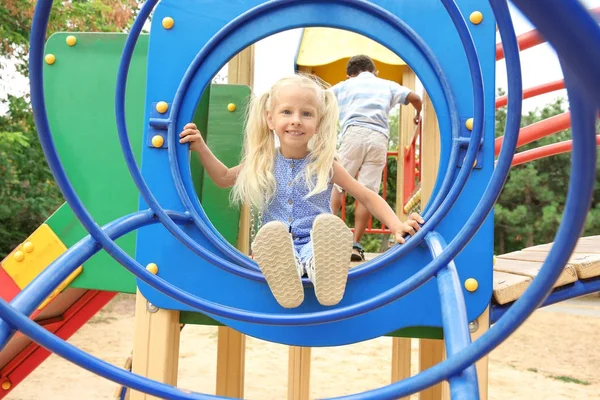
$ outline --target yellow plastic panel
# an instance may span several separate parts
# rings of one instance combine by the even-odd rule
[[[318,28],[305,28],[301,41],[296,62],[299,70],[311,72],[332,85],[346,79],[346,64],[349,58],[355,55],[362,54],[367,55],[373,59],[379,72],[379,77],[401,83],[403,70],[407,67],[406,63],[400,58],[384,46],[366,37],[353,32],[337,29],[316,27]]]
[[[5,270],[11,277],[20,289],[24,288],[41,272],[68,249],[64,244],[47,224],[43,224],[26,240],[9,254],[2,263]],[[60,284],[46,300],[39,306],[40,310],[62,291],[76,277],[82,272],[82,266],[80,266],[64,281]]]

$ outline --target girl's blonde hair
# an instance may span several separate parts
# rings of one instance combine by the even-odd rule
[[[276,151],[274,135],[267,123],[267,109],[272,113],[277,100],[277,96],[280,89],[285,86],[293,85],[314,90],[318,104],[318,122],[315,134],[309,143],[309,161],[304,172],[306,184],[310,190],[308,197],[326,190],[332,174],[332,168],[336,149],[337,133],[338,107],[335,95],[330,91],[325,89],[324,83],[318,82],[316,77],[299,74],[284,78],[276,82],[267,93],[253,99],[249,108],[245,132],[244,152],[239,173],[232,191],[232,202],[246,204],[255,209],[262,210],[275,193],[277,185],[273,170]]]

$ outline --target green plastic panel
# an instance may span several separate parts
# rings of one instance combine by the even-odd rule
[[[385,336],[394,337],[417,338],[430,339],[443,339],[443,330],[439,328],[423,327],[411,327],[398,330],[388,334]],[[221,323],[207,316],[200,313],[186,311],[180,312],[180,323],[184,324],[197,325],[224,326]]]
[[[245,112],[250,94],[250,87],[243,85],[212,85],[211,89],[209,107],[209,116],[207,130],[207,143],[214,155],[226,165],[230,167],[239,164],[243,145],[243,135],[245,116]],[[217,187],[212,180],[205,178],[202,183],[202,194],[201,198],[204,209],[213,224],[230,244],[236,246],[239,227],[239,207],[231,205],[229,200],[230,190]],[[228,104],[236,104],[236,109],[232,112],[228,110]]]
[[[123,216],[137,211],[139,195],[124,161],[118,139],[115,117],[114,99],[118,66],[126,38],[126,34],[76,33],[77,43],[71,47],[66,44],[66,37],[74,33],[56,33],[47,41],[46,52],[57,56],[54,65],[45,65],[44,78],[48,114],[57,150],[71,182],[86,207],[98,224],[103,225]],[[227,165],[237,165],[241,152],[245,106],[250,92],[246,85],[213,85],[200,99],[194,121],[204,134],[214,153]],[[148,36],[142,34],[132,58],[127,88],[126,109],[129,137],[137,161],[139,162],[143,130]],[[211,221],[230,243],[235,244],[238,231],[239,211],[228,204],[229,191],[218,188],[208,179],[204,181],[202,167],[197,158],[192,154],[191,167],[196,190]],[[102,250],[85,263],[83,273],[72,283],[71,287],[135,293],[136,286],[134,277]],[[68,248],[88,234],[65,203],[46,221]],[[116,241],[129,255],[135,255],[135,231]],[[226,108],[230,102],[238,106],[236,111],[230,113]]]
[[[211,86],[208,87],[203,93],[199,102],[193,120],[205,139],[206,141],[206,135],[208,123],[208,108],[210,97]],[[198,198],[201,198],[202,194],[203,178],[203,167],[198,157],[194,155],[191,155],[190,160],[190,168],[194,185]]]
[[[66,44],[65,38],[73,33],[56,33],[47,41],[46,52],[56,55],[56,62],[52,65],[45,65],[44,74],[46,101],[50,123],[59,155],[71,182],[85,205],[97,223],[102,225],[138,210],[138,193],[125,164],[117,136],[114,101],[117,71],[121,54],[127,35],[108,33],[76,33],[77,43],[71,47]],[[148,36],[143,34],[138,42],[131,64],[127,89],[126,108],[130,143],[138,161],[140,154],[145,95]],[[84,271],[70,286],[133,293],[135,289],[135,281],[133,276],[104,252],[100,252],[84,264]],[[46,221],[69,248],[87,234],[68,206],[64,205]],[[116,241],[126,251],[133,256],[135,248],[135,231]]]

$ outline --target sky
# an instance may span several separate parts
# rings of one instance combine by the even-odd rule
[[[255,71],[254,92],[259,93],[265,92],[276,80],[294,72],[294,60],[300,37],[301,30],[297,29],[280,33],[264,39],[255,45]],[[562,79],[562,73],[555,53],[549,44],[543,44],[521,52],[521,61],[523,80],[523,87],[527,88],[555,80]],[[26,79],[18,75],[10,64],[3,63],[0,68],[0,99],[4,99],[7,93],[19,95],[26,91],[28,83]],[[527,112],[551,102],[557,97],[566,97],[566,92],[563,90],[523,101],[523,111]],[[513,6],[509,4],[517,36],[534,28],[527,19]],[[496,65],[496,86],[506,90],[506,70],[504,62],[500,61]],[[600,7],[600,0],[580,0],[588,8]],[[6,111],[6,107],[0,103],[0,114]],[[500,42],[498,33],[496,42]]]

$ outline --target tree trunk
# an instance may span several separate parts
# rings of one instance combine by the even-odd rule
[[[505,254],[505,232],[503,228],[500,228],[499,231],[499,254]]]

